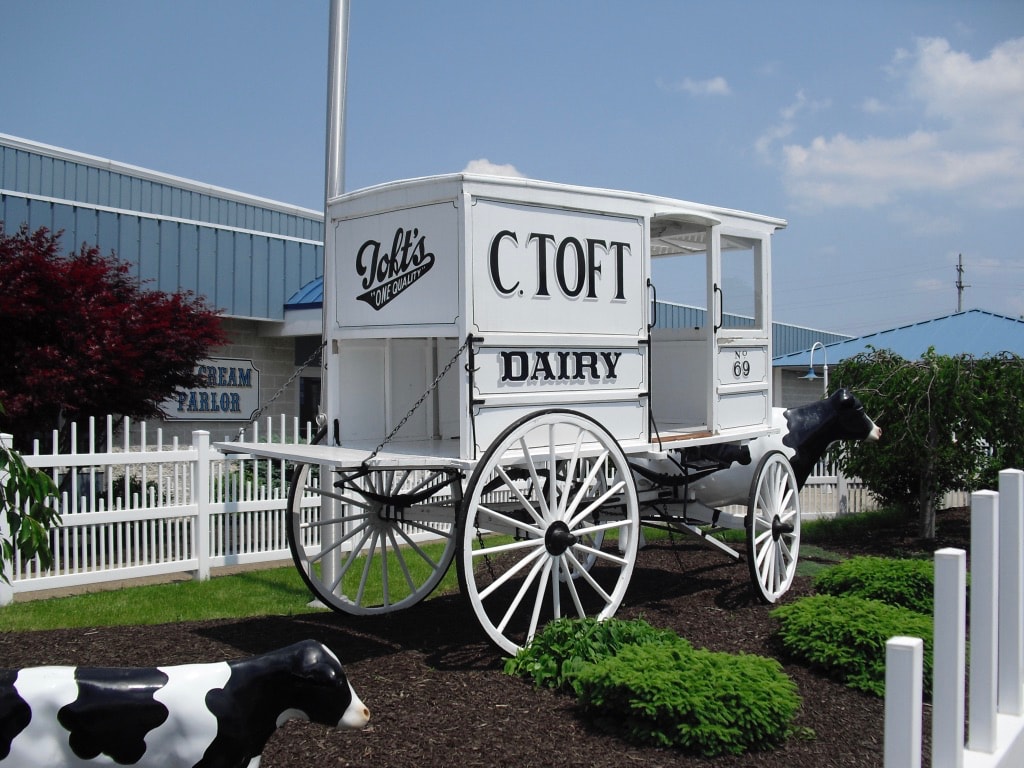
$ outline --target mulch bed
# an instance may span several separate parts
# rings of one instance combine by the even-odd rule
[[[796,723],[803,735],[772,751],[709,759],[660,748],[637,747],[600,730],[579,715],[573,698],[538,689],[501,672],[502,654],[488,644],[461,595],[445,595],[393,615],[364,618],[325,614],[182,623],[152,627],[102,628],[0,634],[0,666],[8,668],[34,665],[149,666],[225,660],[263,652],[306,638],[317,638],[339,653],[356,690],[372,712],[371,724],[361,732],[339,732],[314,724],[292,721],[275,733],[263,754],[262,768],[293,768],[313,766],[418,766],[547,766],[601,768],[623,765],[809,768],[882,765],[883,701],[847,688],[786,659],[772,642],[773,618],[751,594],[746,563],[734,563],[689,536],[674,543],[657,544],[642,550],[619,618],[642,617],[654,625],[673,628],[697,647],[777,657],[797,684],[804,702]],[[940,512],[937,541],[919,542],[910,530],[879,531],[847,549],[858,553],[911,554],[947,546],[968,547],[967,510]],[[810,580],[799,577],[785,602],[810,593]]]

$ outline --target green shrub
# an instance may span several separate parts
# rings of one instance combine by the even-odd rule
[[[791,731],[791,722],[801,704],[795,684],[785,675],[777,661],[752,655],[736,655],[694,649],[686,642],[621,647],[618,654],[593,663],[581,665],[576,674],[576,684],[583,709],[603,723],[608,721],[630,739],[640,743],[674,747],[705,755],[736,754],[781,743]]]
[[[934,592],[934,564],[931,560],[898,559],[868,556],[859,556],[841,563],[823,572],[815,579],[814,586],[817,592],[833,595],[845,595],[883,601],[891,605],[901,606],[920,613],[929,615],[933,614]]]
[[[575,671],[582,663],[593,662],[616,653],[626,645],[640,645],[650,643],[686,643],[678,635],[670,630],[656,629],[642,619],[628,621],[611,618],[601,621],[591,618],[562,618],[549,623],[536,634],[530,643],[519,651],[515,657],[506,660],[504,670],[507,674],[530,678],[536,686],[564,690],[571,689]]]
[[[777,634],[787,652],[795,659],[824,670],[850,687],[880,696],[884,695],[885,671],[885,644],[889,638],[899,635],[918,637],[924,640],[924,690],[931,691],[933,619],[903,607],[851,596],[815,595],[774,609],[771,614],[781,622]]]

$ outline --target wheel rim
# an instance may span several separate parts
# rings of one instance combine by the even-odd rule
[[[795,576],[800,542],[800,524],[799,491],[795,475],[789,462],[782,453],[775,452],[763,457],[753,480],[747,515],[747,558],[753,585],[760,598],[772,604],[789,589]]]
[[[614,438],[591,418],[569,411],[549,411],[515,422],[491,445],[477,466],[467,489],[459,530],[460,544],[459,577],[462,589],[490,640],[510,654],[516,653],[549,620],[563,616],[592,616],[603,619],[613,615],[622,601],[636,558],[639,524],[636,490],[625,457]]]
[[[444,576],[454,556],[457,542],[453,522],[461,485],[450,473],[443,471],[397,469],[332,472],[332,487],[325,490],[309,479],[314,472],[323,468],[302,464],[295,467],[289,495],[289,542],[296,567],[315,596],[328,607],[343,613],[360,615],[392,612],[414,605],[429,595]],[[408,503],[428,493],[427,498]]]

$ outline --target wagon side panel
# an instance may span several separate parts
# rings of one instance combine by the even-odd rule
[[[546,408],[570,408],[597,418],[621,443],[647,442],[647,343],[649,300],[646,286],[648,270],[645,231],[646,221],[643,215],[585,209],[588,203],[568,196],[561,201],[528,202],[476,197],[469,209],[469,250],[472,255],[469,276],[470,329],[481,341],[474,349],[471,412],[472,445],[478,453],[508,425],[528,413]]]

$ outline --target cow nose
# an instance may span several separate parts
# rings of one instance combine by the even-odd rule
[[[355,729],[361,729],[367,724],[370,718],[370,711],[363,703],[350,685],[351,696],[351,700],[349,705],[346,709],[338,725],[340,728]]]

